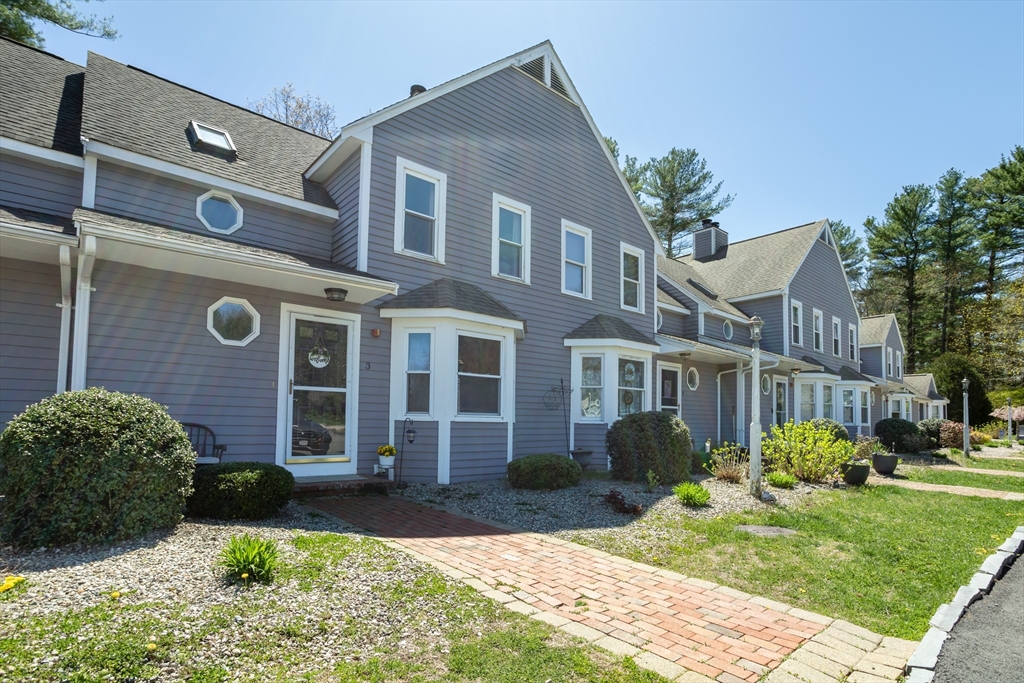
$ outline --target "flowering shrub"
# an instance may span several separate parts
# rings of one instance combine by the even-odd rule
[[[804,422],[798,425],[788,421],[783,427],[772,425],[771,438],[763,442],[762,449],[764,457],[774,471],[792,475],[801,480],[812,482],[822,482],[832,479],[837,475],[840,465],[851,460],[855,448],[850,441],[837,439],[831,428],[819,429],[809,422]]]
[[[962,448],[964,425],[961,423],[948,421],[941,425],[940,430],[940,444],[942,447],[955,448]],[[972,446],[981,444],[983,437],[972,430],[970,436],[970,442]]]

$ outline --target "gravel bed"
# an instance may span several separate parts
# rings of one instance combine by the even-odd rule
[[[78,663],[101,645],[127,643],[145,656],[145,643],[155,641],[160,648],[147,663],[160,671],[137,680],[183,680],[199,669],[219,666],[231,679],[260,680],[283,674],[289,679],[323,671],[342,661],[357,661],[377,652],[400,653],[446,652],[452,625],[482,632],[497,622],[488,602],[460,584],[451,582],[406,554],[349,532],[334,520],[292,502],[273,519],[257,522],[186,521],[170,531],[107,547],[46,549],[20,554],[7,547],[0,550],[0,572],[24,575],[27,588],[0,600],[0,640],[11,638],[28,645],[35,656],[29,672],[0,664],[0,680],[63,680],[77,665],[61,665],[62,656]],[[243,589],[225,582],[214,563],[231,535],[245,532],[276,541],[284,561],[300,562],[306,555],[289,542],[301,532],[338,531],[355,544],[355,551],[321,569],[318,581],[294,579]],[[60,626],[60,615],[101,605],[114,609],[111,620],[87,620],[75,634],[84,652],[67,653],[65,627]]]

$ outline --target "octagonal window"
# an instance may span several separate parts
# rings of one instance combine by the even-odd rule
[[[259,335],[260,319],[259,314],[251,304],[244,299],[224,297],[209,307],[207,324],[209,332],[224,345],[239,346],[245,346]]]
[[[211,191],[197,198],[197,216],[207,229],[218,233],[229,234],[240,228],[243,220],[243,210],[236,200],[229,194]]]

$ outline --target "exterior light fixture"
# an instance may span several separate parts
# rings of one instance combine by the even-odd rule
[[[748,324],[750,328],[750,337],[753,342],[759,342],[762,337],[762,329],[764,325],[764,321],[756,315],[749,320]]]
[[[340,288],[326,288],[324,290],[327,300],[335,302],[341,302],[345,301],[348,293],[347,290]]]

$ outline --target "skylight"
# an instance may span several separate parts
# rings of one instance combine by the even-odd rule
[[[228,132],[218,128],[193,120],[190,124],[191,132],[196,142],[214,148],[235,153],[236,149]]]

